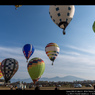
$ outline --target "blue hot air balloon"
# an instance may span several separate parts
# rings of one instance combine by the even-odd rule
[[[27,60],[28,63],[28,60],[30,57],[34,52],[34,50],[35,50],[33,45],[29,44],[26,44],[24,45],[22,50],[24,55]]]

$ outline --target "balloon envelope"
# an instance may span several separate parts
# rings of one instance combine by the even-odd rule
[[[0,63],[0,77],[1,79],[3,75],[1,71],[1,61]]]
[[[34,46],[30,44],[26,44],[23,46],[23,50],[22,50],[26,59],[28,60],[30,57],[34,52]]]
[[[95,34],[95,20],[92,27],[92,28]]]
[[[72,19],[74,15],[75,9],[74,5],[50,5],[49,9],[49,13],[52,20],[56,25],[65,30],[65,29],[68,25]]]
[[[19,7],[23,6],[21,5],[15,5],[16,9]]]
[[[27,67],[28,72],[30,76],[34,83],[34,85],[36,81],[38,81],[41,76],[44,72],[45,68],[45,64],[43,60],[40,58],[34,57],[36,58],[31,59],[28,64]]]
[[[8,59],[4,59],[1,63],[1,70],[4,77],[6,83],[10,80],[17,71],[18,69],[18,61],[12,58],[6,58]]]
[[[58,55],[60,50],[59,46],[55,43],[50,43],[46,45],[45,50],[45,51],[47,55],[51,61],[54,61]]]

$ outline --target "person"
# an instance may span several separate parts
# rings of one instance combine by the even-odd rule
[[[95,89],[95,84],[94,86],[94,91]]]
[[[56,84],[55,90],[59,90],[57,87],[57,86]]]
[[[14,86],[10,85],[10,90],[13,90],[13,87]]]
[[[37,86],[36,85],[35,90],[40,90],[40,88],[41,87]]]

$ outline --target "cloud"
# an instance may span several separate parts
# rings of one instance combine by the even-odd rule
[[[61,77],[67,75],[72,75],[80,77],[85,79],[94,79],[95,77],[93,78],[93,76],[95,73],[94,74],[95,68],[95,60],[94,56],[93,58],[89,56],[90,57],[86,56],[82,57],[84,56],[78,56],[64,55],[62,55],[62,54],[58,56],[58,60],[57,58],[56,61],[54,65],[56,66],[54,67],[56,67],[54,71],[56,70],[56,74],[59,74],[57,75]],[[89,74],[91,76],[92,74],[92,77],[89,77]]]
[[[53,77],[58,76],[62,77],[68,75],[78,76],[79,77],[89,79],[94,79],[93,75],[95,74],[94,72],[95,68],[95,56],[93,55],[91,56],[90,54],[95,54],[92,52],[93,50],[91,47],[92,51],[89,51],[89,48],[84,49],[84,48],[77,47],[73,46],[66,46],[64,47],[69,47],[63,50],[65,51],[61,50],[60,52],[56,59],[55,59],[53,67],[51,64],[52,63],[46,54],[44,49],[38,48],[39,49],[35,49],[34,53],[30,58],[29,60],[35,57],[38,57],[42,59],[45,63],[45,70],[42,76],[43,77]],[[0,59],[1,61],[5,59],[6,58],[15,58],[19,63],[19,68],[17,72],[13,77],[13,78],[17,78],[22,79],[30,78],[30,77],[27,71],[27,65],[26,60],[23,54],[22,49],[21,47],[1,47],[0,45]],[[89,77],[88,74],[91,76],[92,74],[92,77]],[[87,54],[84,53],[84,52],[89,53]]]
[[[56,70],[58,74],[59,71],[59,76],[61,76],[61,77],[65,75],[71,75],[80,77],[86,79],[95,79],[95,77],[93,77],[95,68],[95,57],[94,53],[95,55],[95,51],[93,47],[94,46],[89,46],[85,48],[81,47],[78,47],[70,45],[65,45],[63,48],[65,49],[61,50],[60,51],[60,52],[56,60],[55,59],[55,64],[53,65],[56,65]],[[61,75],[60,73],[61,71]],[[89,76],[90,74],[90,78]]]
[[[90,46],[86,47],[85,45],[85,48],[78,47],[70,45],[66,45],[66,47],[76,50],[87,53],[91,54],[95,54],[95,49],[92,48],[95,47],[95,46]]]
[[[61,50],[61,53],[69,55],[73,55],[77,56],[81,54],[80,53],[72,51],[67,51],[63,50],[65,51]]]
[[[1,47],[0,45],[0,52],[6,52],[18,54],[21,54],[22,48],[16,47],[11,48],[13,47]]]

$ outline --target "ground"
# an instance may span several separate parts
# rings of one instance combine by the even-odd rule
[[[57,87],[61,90],[94,90],[94,88],[92,87],[88,87],[76,88],[63,87]],[[40,90],[54,90],[56,88],[54,87],[40,87]],[[0,90],[10,90],[10,88],[6,87],[0,87]],[[36,88],[32,87],[34,88],[27,88],[24,90],[34,90]],[[14,87],[13,90],[16,90]]]

